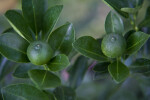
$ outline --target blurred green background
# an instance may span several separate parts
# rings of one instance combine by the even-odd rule
[[[146,78],[140,75],[137,75],[131,76],[122,84],[124,85],[115,84],[110,77],[109,77],[105,79],[95,79],[92,71],[88,71],[86,75],[82,84],[80,85],[76,91],[77,93],[78,100],[150,100],[150,78]],[[100,0],[47,0],[47,6],[50,7],[56,4],[63,4],[64,8],[62,12],[59,20],[56,26],[56,28],[61,25],[62,25],[68,21],[73,23],[75,28],[76,34],[76,38],[87,35],[95,38],[99,38],[103,36],[105,33],[104,22],[105,24],[105,19],[111,8],[110,8]],[[2,32],[10,27],[9,23],[7,22],[3,15],[8,9],[21,9],[21,1],[19,0],[0,0],[0,33],[3,33]],[[137,22],[139,23],[144,17],[147,6],[149,6],[150,5],[150,1],[149,0],[145,0],[145,1],[141,10],[138,16],[138,18]],[[125,29],[126,27],[126,31],[130,29],[130,25],[126,24]],[[130,23],[126,19],[125,23]],[[11,84],[9,82],[8,80],[7,84]],[[19,80],[14,80],[17,81]]]
[[[61,14],[60,18],[56,27],[61,25],[67,22],[68,21],[73,23],[75,27],[76,31],[76,33],[77,37],[85,35],[89,35],[97,38],[103,36],[105,32],[104,27],[105,18],[107,14],[110,10],[110,8],[104,4],[101,0],[47,0],[47,6],[50,7],[56,4],[63,4],[64,6],[64,8]],[[9,5],[11,4],[7,5],[9,3],[5,3],[5,8],[0,11],[1,16],[0,21],[0,32],[1,32],[5,29],[9,27],[8,21],[7,23],[3,17],[3,14],[6,10],[11,9],[21,9],[21,0],[12,0],[12,1],[16,2],[16,4],[12,3],[11,8],[7,7],[6,6],[11,6]],[[11,0],[4,0],[0,1],[0,2],[0,3],[3,1],[7,2]]]

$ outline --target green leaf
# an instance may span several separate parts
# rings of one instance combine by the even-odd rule
[[[10,32],[15,33],[15,30],[13,28],[9,28],[5,30],[0,34],[2,34]]]
[[[69,64],[69,60],[68,57],[63,54],[61,54],[56,56],[51,60],[49,60],[51,61],[47,64],[50,70],[53,71],[58,71],[62,70],[68,66],[69,66],[70,62]]]
[[[16,67],[18,68],[16,68],[14,73],[13,74],[14,77],[21,78],[29,78],[28,73],[29,70],[36,69],[43,69],[43,67],[41,66],[37,66],[30,63],[26,63],[28,64],[21,64]]]
[[[52,88],[56,87],[60,85],[61,85],[61,81],[58,76],[57,76],[51,72],[50,71],[35,69],[31,70],[28,72],[30,78],[33,82],[35,84],[39,87],[43,89]]]
[[[127,39],[127,46],[126,53],[128,54],[132,54],[138,51],[146,42],[150,36],[147,34],[139,31],[137,32],[136,32],[130,35]]]
[[[123,6],[120,0],[119,2],[115,0],[103,0],[106,5],[107,5],[118,12],[118,13],[126,18],[130,17],[129,16],[128,13],[121,11],[121,8],[124,8],[121,6]]]
[[[36,35],[39,33],[42,28],[42,23],[41,25],[43,18],[44,12],[45,8],[44,10],[45,5],[43,4],[45,4],[45,0],[22,0],[22,9],[24,17],[30,26],[31,28],[34,32],[35,34],[36,32]]]
[[[105,25],[105,29],[107,34],[111,33],[122,34],[123,34],[124,30],[124,27],[122,19],[116,14],[110,11],[106,18]]]
[[[127,68],[124,64],[117,60],[118,61],[116,61],[112,63],[108,66],[108,70],[113,79],[118,83],[119,83],[125,80],[129,75],[129,71],[128,66]]]
[[[17,33],[29,42],[32,42],[33,41],[33,37],[32,34],[33,34],[26,22],[21,14],[14,10],[10,10],[6,12],[5,16],[8,20],[11,25]]]
[[[87,58],[83,56],[79,56],[73,65],[69,70],[68,73],[69,71],[69,81],[70,87],[74,88],[74,89],[78,87],[81,83],[88,68],[88,59]]]
[[[130,14],[134,14],[138,12],[141,8],[141,6],[139,6],[135,8],[121,8],[121,11],[123,11]]]
[[[120,1],[116,0],[103,0],[104,2],[105,3],[109,6],[111,7],[118,12],[118,13],[127,18],[128,17],[129,17],[128,13],[127,13],[123,11],[121,11],[121,8],[126,8],[124,7],[129,8],[135,8],[142,5],[144,0],[129,0],[131,1],[125,0],[118,0]]]
[[[150,27],[150,5],[147,9],[145,18],[144,19],[139,25],[139,27]]]
[[[150,72],[150,60],[145,58],[138,58],[140,59],[136,59],[130,66],[130,70],[134,73],[144,73],[142,74],[149,72]]]
[[[56,5],[56,6],[49,8],[44,15],[43,22],[43,26],[42,30],[44,35],[44,39],[47,39],[48,41],[51,32],[52,32],[53,29],[59,18],[59,16],[63,8],[63,5]]]
[[[72,49],[72,44],[75,40],[75,32],[72,24],[70,23],[66,23],[66,24],[60,27],[53,32],[52,33],[50,36],[48,41],[51,46],[53,50],[53,51],[64,54],[68,55],[70,53]]]
[[[3,93],[2,97],[3,95],[3,99],[0,100],[26,100],[20,97],[14,96],[16,95],[9,94],[4,91],[2,91]]]
[[[48,8],[49,7],[53,7],[54,6],[63,4],[63,1],[61,0],[48,0],[47,3]]]
[[[55,88],[55,90],[53,92],[53,93],[55,96],[57,100],[65,100],[64,97],[64,92],[63,87],[59,87]]]
[[[29,62],[28,58],[26,54],[27,48],[29,44],[29,43],[17,34],[15,33],[7,33],[0,35],[0,53],[4,56],[10,60],[17,62]]]
[[[54,91],[55,96],[57,100],[76,100],[76,94],[74,90],[72,88],[63,86],[61,87],[57,87]]]
[[[74,48],[83,55],[99,61],[104,61],[104,62],[109,60],[103,55],[103,54],[101,50],[101,48],[99,42],[92,37],[88,36],[85,36],[81,37],[74,42],[73,45]]]
[[[2,93],[4,91],[9,94],[19,97],[26,100],[49,100],[48,96],[43,92],[40,90],[30,85],[26,84],[14,84],[16,85],[11,85],[6,87],[2,89]],[[3,99],[5,100],[5,98]]]
[[[56,100],[55,95],[49,91],[45,91],[47,90],[43,91],[49,96],[50,100]]]

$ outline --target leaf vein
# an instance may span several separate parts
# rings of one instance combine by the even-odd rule
[[[141,40],[137,42],[133,45],[131,47],[127,48],[127,50],[131,49],[141,43],[141,41],[145,40],[146,39],[141,39]]]
[[[93,52],[87,50],[80,47],[77,47],[80,49],[87,52],[95,55],[106,59],[106,57],[100,55]]]

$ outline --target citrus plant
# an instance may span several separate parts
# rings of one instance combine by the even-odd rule
[[[23,83],[15,84],[6,87],[2,89],[3,99],[6,100],[10,100],[10,98],[14,100],[63,100],[59,98],[59,91],[69,91],[74,94],[71,94],[72,100],[74,100],[75,96],[74,90],[68,87],[61,85],[61,80],[58,72],[66,68],[70,64],[67,56],[68,56],[72,49],[72,44],[75,40],[75,36],[74,29],[72,23],[67,22],[67,23],[54,30],[54,28],[59,18],[61,12],[63,8],[63,5],[56,5],[52,7],[47,9],[45,5],[45,0],[22,0],[22,10],[10,10],[5,13],[5,16],[8,21],[13,29],[6,30],[3,34],[0,35],[0,53],[5,57],[10,60],[14,62],[20,63],[13,74],[14,77],[19,78],[26,79],[30,79],[30,84]],[[70,94],[66,93],[61,93],[61,95],[68,95],[68,99]],[[55,91],[51,91],[52,88]]]
[[[126,46],[126,40],[123,38],[124,37],[118,34],[112,33],[108,35],[107,35],[104,37],[101,45],[102,51],[104,54],[105,55],[111,58],[114,58],[119,57],[125,52]]]
[[[12,28],[5,31],[0,35],[0,51],[1,55],[7,58],[8,60],[0,56],[0,61],[5,63],[0,64],[0,86],[2,97],[0,95],[0,99],[2,98],[5,100],[84,100],[83,98],[79,99],[76,95],[75,91],[80,86],[87,71],[92,69],[94,72],[94,78],[105,79],[111,76],[113,80],[117,83],[123,83],[128,77],[132,77],[135,74],[141,74],[147,77],[150,75],[150,60],[148,56],[143,56],[143,52],[145,51],[145,47],[149,47],[149,42],[147,42],[150,36],[147,31],[144,30],[145,27],[150,27],[150,16],[150,7],[148,7],[144,20],[139,23],[137,23],[139,11],[142,7],[144,0],[103,0],[106,4],[116,11],[110,11],[107,16],[105,22],[105,28],[106,34],[99,39],[95,39],[90,36],[84,36],[79,38],[75,41],[75,34],[74,29],[72,23],[67,22],[67,23],[55,29],[54,28],[59,18],[61,12],[63,8],[63,5],[56,5],[52,7],[48,8],[45,5],[45,0],[22,0],[22,10],[10,10],[5,13],[6,18],[12,27]],[[113,82],[109,81],[110,83],[106,85],[108,89],[99,95],[100,100],[107,100],[119,89],[122,84],[118,84],[114,89],[113,87]],[[22,81],[20,82],[8,86],[4,85],[4,78],[8,73],[14,69],[10,69],[10,65],[17,68],[13,72],[13,77]],[[69,58],[73,58],[73,56],[77,54],[76,52],[70,55],[69,55],[72,50],[72,46],[78,52],[82,54],[76,58],[73,64],[70,65]],[[69,76],[65,84],[61,79],[61,71],[69,66],[69,68],[66,72]],[[132,95],[132,91],[125,90],[129,93],[124,95],[128,98],[128,96]],[[131,64],[125,63],[130,59]],[[117,96],[117,99],[109,99],[112,100],[117,100],[119,96]],[[85,93],[88,99],[90,97]],[[137,94],[142,93],[138,91]],[[85,91],[88,89],[82,89]],[[87,59],[91,58],[92,60]]]
[[[104,2],[116,11],[117,12],[110,11],[107,16],[105,22],[105,29],[106,33],[103,38],[99,38],[100,42],[96,39],[90,36],[84,36],[79,38],[73,43],[73,47],[74,47],[76,51],[87,57],[91,58],[97,61],[97,65],[93,68],[94,71],[99,73],[100,76],[104,76],[103,75],[108,73],[108,72],[115,82],[120,83],[126,80],[126,78],[130,75],[135,72],[137,72],[143,69],[143,70],[146,68],[142,67],[147,63],[144,62],[150,62],[145,58],[141,58],[133,61],[133,64],[129,65],[125,63],[127,59],[134,55],[138,55],[138,52],[141,48],[146,42],[149,39],[150,35],[142,31],[142,27],[147,26],[149,13],[148,10],[146,15],[146,19],[139,24],[137,24],[137,18],[139,11],[142,6],[143,2],[143,0],[130,0],[132,1],[122,0],[119,1],[115,0],[103,0]],[[125,21],[128,21],[131,27],[128,28],[128,31],[124,24]],[[146,71],[142,71],[142,73],[147,73],[148,71],[144,70]]]

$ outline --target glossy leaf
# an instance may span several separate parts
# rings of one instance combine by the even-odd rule
[[[143,73],[150,72],[150,60],[148,59],[142,58],[138,58],[140,59],[136,59],[131,65],[130,70],[134,73]]]
[[[138,51],[145,43],[148,39],[149,37],[149,35],[145,33],[139,31],[137,32],[136,32],[130,35],[127,39],[127,46],[126,53],[128,54],[132,54]]]
[[[15,33],[15,30],[13,28],[9,28],[5,30],[0,34],[2,34],[10,32]]]
[[[6,87],[2,89],[2,93],[4,91],[9,94],[14,95],[18,97],[20,97],[26,100],[49,100],[48,96],[43,92],[40,90],[30,85],[26,84],[14,84],[16,85],[11,85]]]
[[[107,61],[108,60],[103,54],[101,50],[101,48],[99,42],[92,37],[88,36],[84,36],[82,37],[81,37],[74,42],[73,45],[74,48],[83,55],[99,61]]]
[[[88,64],[86,63],[88,63],[88,59],[87,58],[83,56],[79,56],[73,65],[72,67],[71,65],[71,67],[68,72],[69,72],[69,81],[70,87],[75,88],[77,88],[81,83],[88,68]]]
[[[139,6],[135,8],[121,8],[121,11],[123,11],[130,14],[134,14],[138,12],[141,8],[141,6]]]
[[[28,58],[26,54],[27,48],[29,44],[29,43],[17,34],[15,33],[7,33],[0,35],[0,53],[4,56],[10,60],[17,62],[29,62]]]
[[[106,5],[107,3],[107,5],[115,10],[121,15],[127,18],[129,17],[128,13],[121,11],[121,7],[122,9],[123,7],[122,1],[119,1],[119,2],[115,0],[103,0]]]
[[[48,8],[49,7],[53,7],[54,6],[63,4],[63,1],[59,0],[48,0],[47,3]]]
[[[56,100],[56,98],[54,94],[49,91],[44,90],[45,93],[49,96],[50,100]]]
[[[3,95],[3,99],[0,100],[26,100],[24,98],[15,96],[15,95],[10,94],[6,93],[8,92],[2,91],[3,93],[2,97]]]
[[[51,46],[53,50],[53,51],[64,54],[68,55],[71,51],[72,49],[72,44],[75,40],[75,34],[73,26],[71,23],[66,23],[66,24],[60,27],[53,32],[52,33],[50,36],[48,41]]]
[[[43,28],[42,28],[44,36],[44,39],[48,40],[51,32],[52,32],[52,30],[54,27],[59,18],[59,16],[63,8],[63,5],[56,5],[56,6],[49,8],[44,15],[43,22]]]
[[[58,71],[62,70],[68,66],[69,66],[70,62],[69,64],[69,60],[68,57],[63,54],[61,54],[56,56],[51,60],[49,60],[51,61],[47,64],[50,70],[53,71]]]
[[[112,63],[108,66],[108,70],[113,79],[118,83],[119,83],[125,80],[129,75],[129,71],[128,66],[127,68],[124,64],[117,60],[118,61],[116,61]]]
[[[57,100],[76,100],[76,95],[75,91],[71,88],[63,86],[61,87],[57,87],[54,91],[55,96]]]
[[[53,93],[55,96],[57,100],[65,100],[64,97],[64,92],[63,87],[59,87],[55,88],[55,90],[53,92]]]
[[[144,19],[139,25],[139,27],[150,27],[150,5],[147,9],[145,18]]]
[[[125,17],[128,17],[128,13],[127,13],[123,11],[121,11],[121,8],[126,8],[124,7],[129,8],[136,8],[137,6],[141,6],[142,5],[144,0],[133,0],[127,1],[129,0],[118,0],[120,1],[116,0],[103,0],[104,2],[115,10],[120,14]]]
[[[11,25],[18,34],[28,41],[31,42],[33,41],[33,37],[32,34],[33,34],[26,22],[21,14],[14,10],[10,10],[6,12],[5,16],[8,20]]]
[[[43,69],[43,67],[41,66],[36,66],[30,63],[26,63],[28,64],[21,64],[16,67],[18,68],[16,68],[14,73],[13,74],[14,77],[21,78],[29,78],[28,73],[29,70],[36,69]]]
[[[123,34],[124,30],[124,27],[122,19],[116,14],[112,12],[109,12],[109,13],[106,18],[105,25],[105,29],[107,34],[111,33],[122,34]]]
[[[44,12],[45,8],[44,10],[45,5],[44,7],[45,0],[22,0],[22,10],[24,17],[30,26],[34,33],[38,34],[42,28],[42,23],[41,25],[43,18]]]
[[[31,70],[28,72],[30,78],[33,82],[35,84],[39,87],[43,89],[52,88],[56,87],[60,85],[61,85],[61,81],[58,76],[57,76],[51,72],[50,71],[35,69]]]

